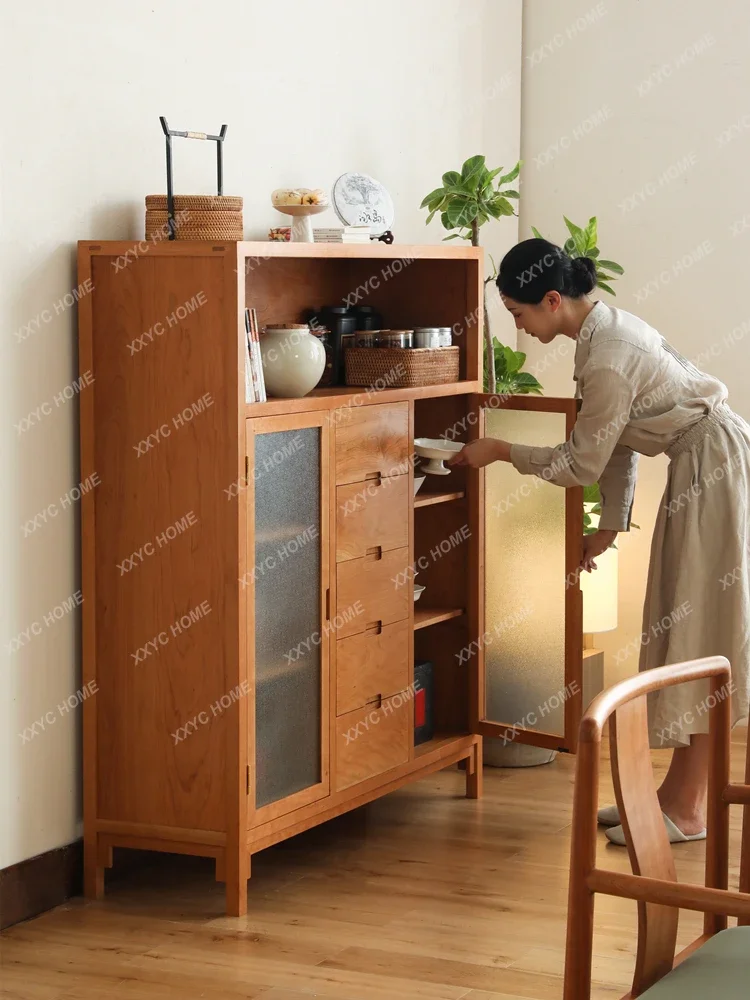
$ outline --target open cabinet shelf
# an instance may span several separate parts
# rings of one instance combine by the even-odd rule
[[[462,489],[461,491],[452,491],[438,492],[420,491],[416,496],[414,502],[414,508],[420,508],[461,499],[465,498],[465,493]]]
[[[421,609],[417,606],[414,612],[414,631],[419,630],[438,623],[462,616],[465,612],[465,609],[459,608],[453,608],[447,609],[426,607]]]

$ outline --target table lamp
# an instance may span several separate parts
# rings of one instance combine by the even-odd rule
[[[583,705],[585,709],[593,698],[604,689],[604,652],[594,647],[593,634],[614,630],[617,626],[618,596],[618,553],[616,548],[610,548],[596,558],[597,569],[590,572],[581,572],[580,579],[583,603]]]

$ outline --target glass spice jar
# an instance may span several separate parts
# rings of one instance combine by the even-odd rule
[[[381,330],[378,339],[378,346],[383,347],[413,348],[414,330]]]

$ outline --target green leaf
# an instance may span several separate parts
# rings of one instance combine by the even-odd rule
[[[442,178],[443,184],[446,189],[454,189],[459,191],[463,191],[462,178],[458,172],[454,171],[450,171],[443,174]]]
[[[584,503],[598,503],[601,501],[599,483],[595,483],[583,487],[583,497]]]
[[[450,228],[468,227],[472,221],[476,218],[478,209],[476,201],[470,199],[460,198],[455,198],[447,209],[447,215],[450,222]]]
[[[515,180],[519,175],[522,164],[522,161],[519,160],[515,167],[508,173],[500,177],[498,181],[498,186]]]
[[[516,352],[511,347],[507,346],[504,349],[506,364],[506,371],[509,376],[514,374],[519,371],[522,363]]]
[[[481,174],[485,166],[485,155],[476,155],[467,159],[462,166],[461,177],[464,184],[477,179]]]
[[[612,288],[606,283],[601,281],[597,281],[597,286],[612,295],[616,297],[616,294]]]
[[[535,238],[540,239],[544,239],[544,238],[540,232],[533,226],[531,226],[532,231],[535,237]]]
[[[600,252],[598,248],[595,247],[588,250],[587,256],[592,259],[596,260],[599,256]]]
[[[487,177],[485,183],[490,182],[494,179],[494,177],[501,173],[503,168],[502,166],[488,172]]]
[[[570,238],[566,240],[563,248],[565,252],[569,255],[575,256],[579,256],[574,240]]]
[[[602,267],[615,273],[615,274],[622,275],[624,274],[624,269],[618,264],[612,261],[602,259],[597,262]]]
[[[596,247],[597,241],[597,219],[595,216],[590,218],[589,222],[584,232],[584,234],[586,241],[586,249],[587,251]]]
[[[454,228],[453,224],[449,220],[447,212],[443,211],[441,214],[441,223],[445,229],[450,229]]]
[[[461,239],[463,234],[455,232],[443,238],[443,241],[447,241],[455,239]]]
[[[427,195],[423,200],[419,208],[427,207],[434,199],[442,200],[445,195],[445,191],[442,187],[434,190]]]
[[[517,383],[523,392],[529,392],[538,390],[541,395],[542,387],[538,380],[531,373],[525,372],[518,372],[515,376]]]
[[[503,197],[507,198],[520,199],[520,193],[513,189],[504,189],[502,192]]]
[[[635,528],[640,530],[640,526],[631,521],[630,526],[631,528]]]
[[[515,210],[509,201],[503,197],[495,198],[494,204],[497,205],[501,215],[510,216],[515,214]]]
[[[429,224],[437,213],[438,209],[434,209],[434,210],[430,212],[426,220],[426,225],[430,225]]]
[[[574,244],[579,256],[583,256],[587,248],[588,241],[586,235],[583,230],[564,216],[565,223],[571,235]]]

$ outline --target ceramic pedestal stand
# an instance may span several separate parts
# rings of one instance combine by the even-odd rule
[[[291,242],[314,243],[314,237],[311,216],[326,211],[329,205],[275,205],[276,210],[293,218],[291,230]]]

